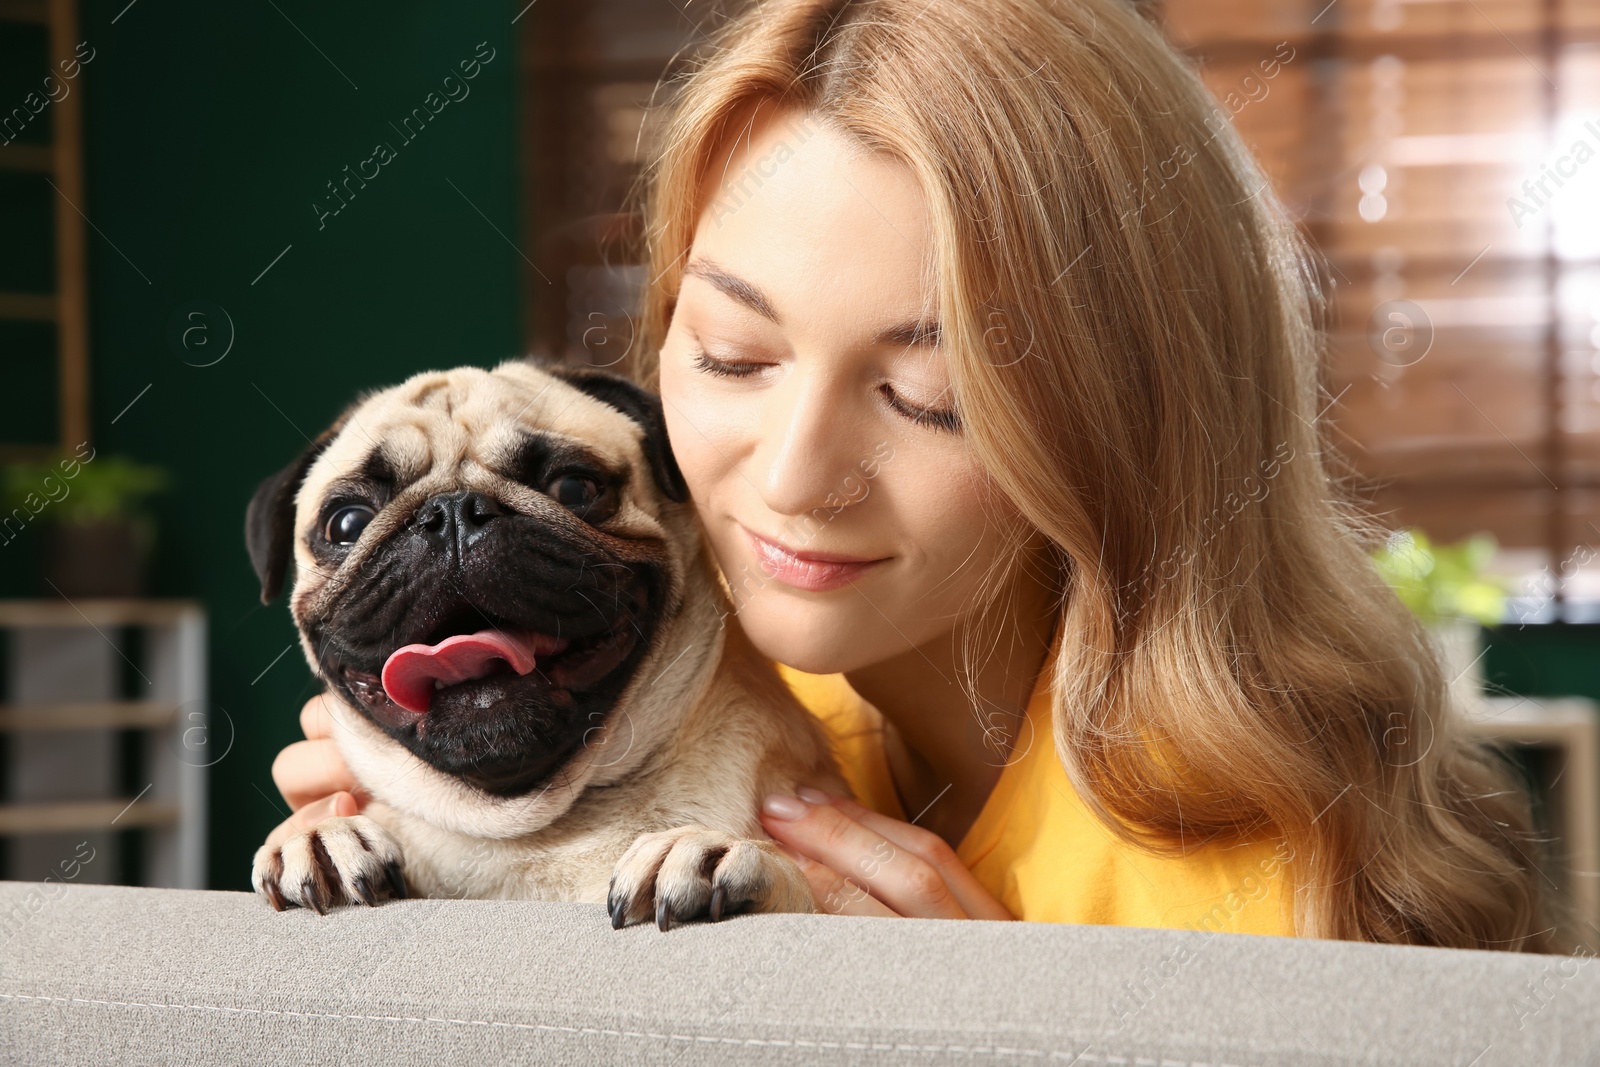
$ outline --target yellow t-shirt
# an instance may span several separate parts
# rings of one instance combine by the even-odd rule
[[[1268,838],[1242,845],[1207,845],[1179,859],[1151,855],[1115,837],[1085,806],[1055,754],[1046,670],[1036,685],[1026,711],[1026,725],[981,812],[957,848],[957,855],[986,889],[1020,920],[1172,928],[1293,936],[1288,844]],[[900,802],[884,750],[882,713],[855,693],[842,674],[813,675],[779,664],[779,670],[799,699],[824,724],[844,776],[863,805],[900,821],[910,821]],[[1059,623],[1051,644],[1050,663],[1061,639]]]

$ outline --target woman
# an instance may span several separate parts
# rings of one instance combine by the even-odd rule
[[[1320,292],[1303,241],[1192,69],[1120,0],[772,0],[723,25],[677,94],[646,189],[648,283],[634,374],[662,393],[671,441],[746,631],[829,727],[858,797],[768,798],[762,824],[801,863],[826,909],[861,914],[1122,923],[1492,949],[1558,951],[1570,945],[1535,868],[1530,802],[1498,759],[1458,732],[1427,636],[1368,561],[1384,531],[1349,502],[1319,420]],[[273,773],[302,826],[358,806],[315,699]]]

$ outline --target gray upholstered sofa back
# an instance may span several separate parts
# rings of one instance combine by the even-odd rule
[[[1067,1064],[1166,1067],[1384,1064],[1469,1066],[1600,1063],[1600,969],[1587,957],[1545,957],[1132,928],[813,916],[737,916],[715,925],[612,930],[602,907],[575,904],[409,900],[321,915],[299,910],[277,914],[253,895],[0,881],[0,1061],[9,1064],[356,1063],[545,1064]]]

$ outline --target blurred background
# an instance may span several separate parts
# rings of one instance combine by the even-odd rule
[[[292,0],[230,5],[0,0],[0,363],[8,404],[0,428],[0,490],[0,877],[246,889],[252,852],[287,811],[269,775],[275,753],[299,736],[298,709],[315,690],[283,601],[261,606],[241,529],[255,483],[283,465],[359,391],[438,366],[493,363],[538,345],[583,350],[607,364],[628,347],[643,270],[626,259],[637,224],[624,198],[656,142],[646,108],[703,37],[704,7],[671,0],[596,0],[318,5]],[[1357,491],[1395,535],[1375,561],[1438,636],[1472,727],[1502,743],[1536,789],[1550,845],[1536,860],[1593,922],[1600,917],[1600,759],[1596,739],[1600,663],[1600,0],[1167,0],[1138,7],[1202,68],[1222,121],[1238,127],[1290,211],[1327,259],[1337,312],[1325,380],[1339,443],[1359,473]]]

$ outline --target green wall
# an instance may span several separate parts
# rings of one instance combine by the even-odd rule
[[[486,365],[517,354],[519,325],[515,153],[513,7],[482,2],[316,4],[293,0],[237,5],[113,1],[83,6],[81,35],[96,51],[77,82],[85,100],[90,264],[93,427],[98,451],[166,465],[176,484],[158,503],[159,541],[152,571],[155,595],[200,597],[210,612],[211,700],[236,730],[233,750],[212,769],[210,880],[215,888],[249,889],[249,857],[284,812],[269,772],[281,746],[299,737],[297,710],[316,689],[298,648],[266,668],[295,638],[284,599],[262,607],[242,539],[245,504],[258,479],[282,466],[361,389],[394,382],[418,370],[467,363]],[[388,142],[395,154],[338,214],[321,220],[313,204],[337,204],[325,185],[372,156],[376,142]],[[172,344],[170,326],[203,301],[209,346]],[[20,545],[6,560],[5,592],[26,592]],[[462,61],[493,54],[472,80],[444,83]],[[431,115],[409,143],[395,130],[416,107]],[[220,307],[235,327],[231,351],[221,356],[227,328]]]
[[[1492,691],[1539,696],[1581,696],[1600,701],[1600,624],[1520,625],[1509,623],[1486,629],[1484,638],[1487,649],[1483,663],[1485,677]]]

